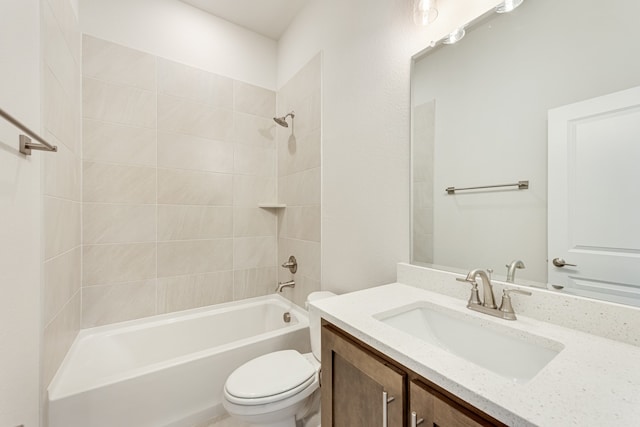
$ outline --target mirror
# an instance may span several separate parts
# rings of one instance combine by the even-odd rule
[[[515,269],[515,283],[547,287],[548,273],[554,254],[547,254],[547,173],[548,153],[548,111],[640,85],[640,61],[636,19],[640,14],[640,2],[629,0],[598,1],[594,0],[526,0],[519,8],[508,14],[489,13],[468,26],[465,38],[453,45],[435,45],[414,56],[411,81],[412,133],[412,263],[465,273],[474,268],[492,268],[496,279],[506,280],[508,263],[521,259],[526,267]],[[457,191],[452,196],[444,190],[448,187],[461,188],[515,183],[529,181],[528,189],[509,187]],[[635,184],[624,200],[637,205],[640,193]],[[618,299],[587,292],[582,295],[634,304],[632,300]],[[630,250],[639,255],[640,242],[634,242]],[[640,278],[633,284],[640,295]],[[614,224],[618,218],[601,218]]]

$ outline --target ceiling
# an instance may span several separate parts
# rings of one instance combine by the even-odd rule
[[[310,0],[180,0],[228,21],[275,40],[279,39],[299,11],[307,4]]]

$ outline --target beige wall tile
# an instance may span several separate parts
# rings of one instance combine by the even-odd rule
[[[156,82],[156,58],[152,55],[104,40],[86,35],[83,36],[82,57],[83,75],[89,77],[109,82],[132,86],[142,89],[155,90]]]
[[[321,172],[320,168],[314,168],[305,171],[279,178],[279,201],[288,205],[298,206],[303,205],[319,205],[321,201],[320,194]]]
[[[321,260],[320,243],[302,240],[283,238],[278,239],[278,249],[281,259],[287,259],[289,255],[294,255],[298,263],[298,270],[295,276],[305,276],[316,281],[320,281],[320,265]],[[285,269],[282,274],[289,273]]]
[[[196,170],[223,173],[232,173],[234,162],[234,144],[230,142],[217,141],[190,135],[174,133],[172,132],[160,131],[158,135],[158,166],[165,168],[172,168]]]
[[[156,295],[157,287],[155,279],[144,281],[112,285],[88,287],[82,289],[82,327],[86,328],[145,317],[156,314]]]
[[[275,236],[277,231],[277,215],[271,210],[253,207],[241,208],[233,208],[233,236],[238,237],[265,236]]]
[[[46,131],[50,133],[59,141],[70,149],[73,153],[79,153],[81,125],[80,112],[80,106],[75,103],[73,98],[67,95],[57,79],[52,73],[50,69],[46,68],[43,72],[43,126]]]
[[[107,204],[85,203],[83,207],[83,244],[156,242],[156,205],[125,205]]]
[[[239,175],[234,175],[233,180],[233,205],[239,207],[255,207],[261,203],[270,203],[276,200],[276,182],[274,178]]]
[[[297,206],[287,207],[287,232],[284,236],[296,239],[320,242],[320,234],[321,222],[320,218],[321,210],[320,205],[314,205],[310,206]]]
[[[282,176],[315,168],[320,167],[321,161],[321,142],[320,129],[307,133],[307,136],[290,138],[287,143],[279,143],[278,148],[278,175]]]
[[[81,249],[79,246],[63,254],[49,260],[44,263],[43,284],[43,326],[49,324],[60,311],[78,291],[81,286]]]
[[[44,248],[45,260],[52,258],[70,250],[80,245],[80,218],[81,204],[67,200],[45,196],[43,201],[44,223]]]
[[[89,162],[85,161],[83,165],[83,202],[97,202],[143,204],[156,203],[156,169],[149,167],[140,167]]]
[[[132,244],[83,245],[83,287],[119,282],[130,282],[156,278],[156,243],[136,243]]]
[[[101,121],[136,126],[152,128],[156,127],[156,96],[155,92],[115,83],[110,83],[87,77],[83,77],[83,117]]]
[[[222,271],[208,274],[163,278],[158,280],[158,313],[165,313],[233,301],[233,271]]]
[[[246,113],[267,118],[273,118],[276,114],[275,110],[276,100],[276,96],[275,92],[270,90],[238,81],[234,81],[234,111]]]
[[[233,233],[233,208],[227,207],[189,206],[171,205],[158,205],[158,241],[165,241],[199,239],[211,239],[227,237],[231,237]]]
[[[158,277],[170,277],[174,276],[204,273],[227,270],[231,268],[233,255],[233,239],[217,239],[213,240],[202,240],[167,242],[158,242]]]
[[[229,78],[221,76],[199,69],[164,59],[159,57],[158,86],[158,92],[162,93],[188,99],[216,107],[232,110],[233,106],[233,80]]]
[[[158,203],[163,204],[179,204],[200,205],[231,206],[233,199],[233,179],[231,175],[212,173],[190,171],[174,169],[158,169]]]
[[[62,30],[59,26],[57,20],[51,7],[47,2],[42,2],[42,26],[44,31],[43,38],[45,41],[43,44],[44,64],[56,78],[69,99],[76,99],[78,94],[77,92],[76,81],[80,79],[80,70],[74,59],[73,55]]]
[[[231,142],[233,135],[233,111],[214,107],[184,99],[162,94],[158,96],[158,129],[180,133],[221,141],[226,141]]]
[[[43,155],[42,213],[44,218],[43,243],[45,261],[42,267],[43,283],[41,309],[42,334],[40,395],[45,396],[46,388],[60,365],[80,328],[81,250],[80,246],[81,224],[81,113],[81,79],[80,56],[81,36],[77,19],[68,0],[50,0],[41,2],[42,64],[42,133],[45,139],[58,147],[58,153]],[[41,414],[46,413],[46,406],[41,408]]]
[[[108,123],[87,119],[83,119],[83,159],[93,161],[126,164],[131,165],[156,166],[156,133],[155,129]]]
[[[48,0],[49,5],[50,5],[73,56],[74,60],[79,67],[81,63],[81,50],[82,36],[80,30],[80,28],[76,14],[70,1],[66,0]]]
[[[233,138],[236,143],[253,146],[259,148],[265,149],[270,148],[275,148],[276,132],[278,125],[274,122],[272,117],[266,118],[243,113],[234,112],[234,125]]]
[[[238,174],[259,176],[268,177],[274,177],[276,168],[276,159],[275,150],[270,148],[265,149],[237,144],[236,144],[234,153],[233,164],[234,173]]]
[[[46,387],[51,381],[77,334],[80,328],[80,319],[81,307],[80,290],[78,290],[57,315],[44,329],[43,333],[42,350],[42,382]]]
[[[68,147],[62,144],[58,144],[58,150],[55,155],[45,156],[41,159],[44,165],[44,195],[67,199],[79,202],[81,201],[81,176],[82,170],[80,157],[71,152]]]
[[[266,295],[274,293],[277,283],[277,271],[275,266],[270,267],[247,269],[234,271],[233,294],[233,299],[238,300]]]
[[[276,237],[270,236],[264,237],[253,237],[235,238],[233,241],[233,264],[234,270],[240,270],[261,267],[267,267],[274,266],[276,262],[277,252],[277,241]]]

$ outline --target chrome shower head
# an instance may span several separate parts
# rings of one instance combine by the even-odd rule
[[[273,119],[277,124],[286,128],[290,127],[286,120],[289,115],[292,119],[292,122],[295,116],[295,115],[293,111],[288,114],[282,117],[276,117]]]

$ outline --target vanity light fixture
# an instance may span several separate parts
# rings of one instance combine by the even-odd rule
[[[522,4],[524,0],[505,0],[503,3],[496,8],[496,13],[508,13],[514,10]]]
[[[414,21],[417,25],[426,26],[433,22],[438,17],[437,0],[414,0],[414,14],[413,12]]]
[[[459,27],[444,38],[442,39],[442,43],[448,45],[456,43],[462,39],[465,35],[466,33],[464,27]]]

